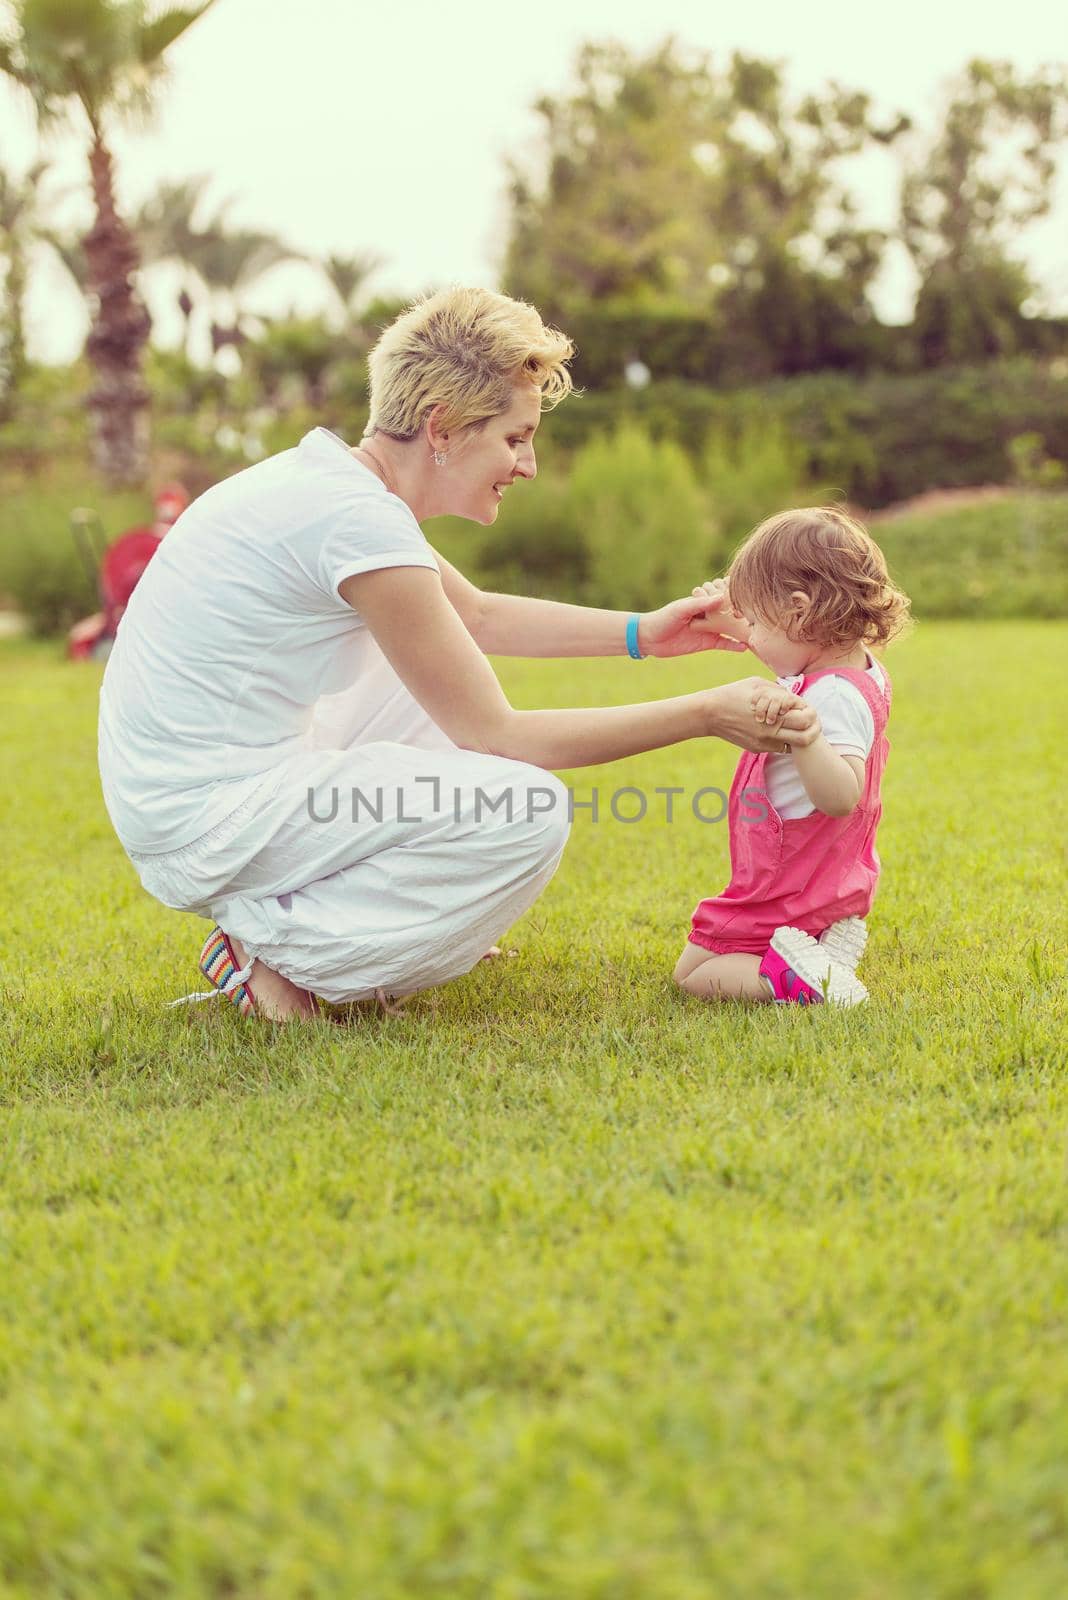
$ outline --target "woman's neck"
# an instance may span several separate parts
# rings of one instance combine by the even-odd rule
[[[428,455],[424,460],[424,452],[413,448],[410,442],[395,440],[379,432],[366,437],[358,447],[350,447],[350,453],[381,480],[388,491],[404,501],[409,507],[418,522],[439,512],[434,493],[436,485]]]

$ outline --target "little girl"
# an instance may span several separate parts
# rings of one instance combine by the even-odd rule
[[[880,872],[874,839],[881,812],[880,785],[889,747],[885,731],[892,697],[889,678],[867,647],[886,644],[906,623],[909,601],[890,581],[882,553],[860,523],[834,507],[787,510],[761,524],[738,550],[724,582],[704,586],[722,609],[734,610],[734,632],[779,678],[753,690],[757,719],[775,727],[798,694],[808,703],[808,726],[791,732],[779,755],[742,754],[729,798],[731,882],[720,894],[699,904],[674,975],[681,988],[704,998],[854,1005],[868,997],[855,973]]]

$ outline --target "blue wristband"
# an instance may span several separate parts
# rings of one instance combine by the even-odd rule
[[[629,618],[626,625],[626,646],[629,656],[635,660],[644,660],[645,656],[640,649],[638,641],[638,631],[640,619],[640,614],[632,614]]]

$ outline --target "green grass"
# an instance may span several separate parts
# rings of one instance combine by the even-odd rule
[[[889,656],[897,690],[881,846],[885,870],[865,969],[873,1000],[858,1011],[711,1008],[675,993],[668,979],[694,901],[725,881],[726,829],[690,821],[592,825],[582,812],[557,880],[505,942],[519,954],[414,1000],[397,1019],[366,1012],[353,1028],[248,1026],[221,1004],[168,1013],[164,1001],[193,987],[202,925],[149,902],[111,835],[95,786],[93,726],[98,669],[67,667],[45,646],[0,647],[5,712],[3,1010],[0,1032],[0,1593],[13,1596],[420,1597],[454,1600],[1052,1600],[1068,1592],[1068,1215],[1066,1187],[1064,624],[922,626]],[[728,657],[675,663],[501,664],[516,704],[567,704],[671,693],[738,670]],[[732,755],[710,741],[575,775],[576,785],[728,785]]]

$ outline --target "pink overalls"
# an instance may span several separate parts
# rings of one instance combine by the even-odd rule
[[[716,954],[743,952],[763,955],[776,928],[788,924],[816,937],[841,917],[866,916],[872,904],[881,868],[874,841],[881,812],[880,785],[889,749],[885,731],[890,707],[890,682],[887,676],[885,692],[862,669],[824,668],[793,681],[790,689],[800,695],[819,677],[834,673],[850,681],[864,697],[874,719],[875,737],[866,762],[863,794],[850,815],[837,818],[815,811],[802,818],[783,821],[768,800],[764,777],[767,755],[742,754],[727,803],[732,874],[728,887],[719,896],[701,901],[694,913],[689,941]]]

